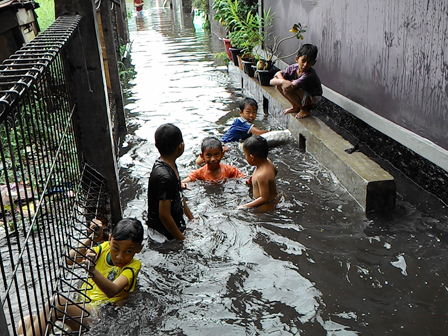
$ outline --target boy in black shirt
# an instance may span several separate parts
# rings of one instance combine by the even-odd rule
[[[175,161],[179,157],[184,153],[184,143],[180,129],[172,124],[164,124],[159,126],[155,133],[155,144],[159,151],[160,156],[154,164],[150,176],[148,190],[148,218],[147,225],[164,235],[169,239],[184,240],[183,232],[186,228],[185,221],[183,217],[184,213],[191,221],[193,217],[182,195],[181,185],[179,175]]]

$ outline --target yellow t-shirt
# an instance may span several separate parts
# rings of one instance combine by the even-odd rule
[[[134,257],[132,261],[122,268],[116,267],[113,263],[110,256],[110,246],[108,241],[107,241],[92,248],[98,256],[95,267],[103,276],[112,281],[116,280],[120,275],[124,275],[128,280],[128,286],[114,297],[110,298],[98,287],[92,279],[88,279],[88,284],[84,283],[82,289],[87,289],[86,294],[91,300],[90,305],[95,306],[104,303],[114,303],[122,300],[127,297],[128,293],[134,291],[138,274],[141,268],[141,262]]]

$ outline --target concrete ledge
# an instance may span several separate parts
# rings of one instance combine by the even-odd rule
[[[294,115],[283,116],[282,111],[290,106],[289,102],[272,86],[262,86],[254,79],[249,77],[238,68],[229,63],[229,72],[236,81],[241,84],[242,89],[247,91],[256,99],[263,102],[264,112],[273,115],[286,128],[290,130],[299,143],[299,147],[305,150],[315,157],[318,161],[335,174],[341,183],[360,205],[364,208],[366,212],[388,210],[395,206],[396,188],[393,176],[383,169],[375,162],[359,151],[349,154],[344,150],[351,148],[352,144],[334,131],[319,119],[311,116],[301,120],[297,120]]]

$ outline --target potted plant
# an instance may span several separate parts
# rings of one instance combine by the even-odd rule
[[[246,53],[251,51],[253,47],[249,47],[249,43],[252,43],[253,37],[255,30],[258,34],[258,23],[263,20],[258,14],[258,5],[251,0],[215,0],[212,7],[215,11],[215,14],[214,18],[224,26],[228,32],[228,39],[224,38],[222,39],[229,51],[229,58],[233,60],[235,65],[238,66],[238,56],[241,52]]]
[[[256,64],[255,51],[254,49],[262,44],[266,36],[266,31],[265,27],[269,26],[273,20],[273,16],[270,9],[265,11],[263,16],[260,16],[257,12],[256,14],[248,13],[246,17],[240,23],[240,28],[241,36],[239,42],[241,46],[240,68],[251,77],[253,77],[253,70],[252,65]]]
[[[306,32],[306,28],[300,23],[295,23],[289,31],[294,34],[283,38],[279,38],[278,36],[274,36],[271,40],[272,43],[266,43],[264,52],[266,56],[266,59],[261,58],[258,54],[259,58],[256,67],[256,72],[259,79],[261,85],[269,85],[270,81],[279,69],[275,67],[275,61],[283,59],[289,57],[296,54],[298,49],[294,52],[288,55],[281,56],[278,51],[279,47],[284,41],[295,38],[299,40],[303,40],[303,33]]]

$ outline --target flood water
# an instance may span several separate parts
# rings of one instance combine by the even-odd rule
[[[399,178],[397,208],[387,216],[366,216],[363,210],[328,171],[308,154],[299,152],[297,143],[293,142],[271,150],[270,157],[279,169],[277,183],[282,199],[276,209],[265,213],[236,210],[236,206],[251,199],[244,181],[229,181],[222,185],[191,184],[186,196],[196,220],[188,224],[185,242],[160,244],[149,238],[139,258],[143,263],[136,292],[119,308],[107,307],[101,311],[101,322],[92,328],[90,335],[446,335],[448,324],[448,262],[447,243],[431,228],[447,221],[446,208],[435,199],[415,188],[411,182]],[[213,53],[222,51],[220,44],[193,25],[192,18],[157,6],[154,1],[146,1],[143,13],[129,19],[133,62],[136,71],[127,105],[128,132],[120,152],[120,175],[124,216],[145,219],[148,176],[158,153],[154,145],[154,131],[160,124],[170,122],[178,125],[184,134],[185,152],[177,161],[182,179],[194,168],[202,137],[209,135],[222,135],[237,113],[237,102],[243,95],[237,84],[232,82],[224,68],[214,65]],[[247,174],[253,172],[236,146],[225,157],[225,162],[235,165]],[[267,129],[279,129],[278,121],[263,113],[260,105],[256,126]]]

